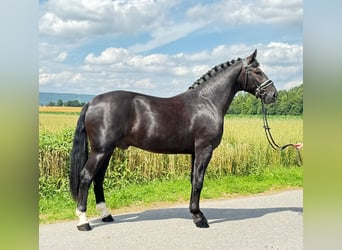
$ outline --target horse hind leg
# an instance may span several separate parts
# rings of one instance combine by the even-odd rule
[[[100,219],[104,222],[113,222],[114,220],[112,216],[108,210],[106,205],[104,196],[103,183],[105,175],[111,156],[111,154],[108,154],[108,155],[104,160],[102,165],[99,170],[96,174],[93,181],[94,185],[94,190],[96,202],[96,210],[100,212],[102,218]]]
[[[84,167],[80,173],[80,179],[79,192],[77,200],[78,200],[76,211],[76,215],[77,215],[79,219],[79,223],[77,225],[78,230],[83,231],[87,231],[91,230],[86,214],[87,204],[88,193],[90,185],[99,169],[99,168],[106,159],[108,154],[104,152],[94,152],[92,150]]]

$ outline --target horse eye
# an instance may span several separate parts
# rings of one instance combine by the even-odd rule
[[[258,75],[261,75],[261,72],[259,71],[254,72]]]

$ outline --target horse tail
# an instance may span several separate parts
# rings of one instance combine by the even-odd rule
[[[74,200],[77,200],[78,195],[79,191],[80,177],[80,173],[84,167],[85,164],[88,158],[88,138],[85,126],[85,115],[88,109],[89,103],[84,105],[81,111],[77,124],[74,137],[73,144],[70,157],[70,162],[71,166],[69,178],[70,184],[70,191],[72,196]]]

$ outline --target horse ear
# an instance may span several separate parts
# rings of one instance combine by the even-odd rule
[[[246,58],[247,65],[253,62],[255,59],[257,55],[257,49],[255,49],[255,50],[251,55]]]

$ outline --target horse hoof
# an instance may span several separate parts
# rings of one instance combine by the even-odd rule
[[[78,225],[77,226],[78,230],[81,231],[90,231],[91,229],[90,224],[88,223],[84,223],[86,224]]]
[[[112,216],[112,214],[111,216],[110,214],[102,218],[102,221],[105,222],[113,222],[114,220]]]
[[[209,228],[209,225],[207,219],[204,217],[199,219],[199,218],[194,217],[194,222],[196,226],[196,227],[201,228]]]
[[[202,221],[195,223],[198,228],[209,228],[209,225],[207,221]]]

